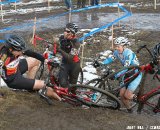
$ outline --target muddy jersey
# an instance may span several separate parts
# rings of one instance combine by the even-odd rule
[[[78,54],[79,55],[80,42],[79,44],[78,41],[76,38],[72,39],[66,39],[65,40],[64,35],[61,35],[59,39],[60,44],[61,52],[63,56],[63,60],[61,61],[64,63],[73,62],[71,63],[78,62],[80,61]]]

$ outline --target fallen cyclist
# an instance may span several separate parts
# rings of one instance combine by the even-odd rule
[[[61,98],[56,94],[52,88],[46,86],[44,81],[42,80],[38,80],[34,79],[36,72],[38,69],[40,62],[44,62],[45,61],[44,57],[40,54],[26,49],[26,44],[23,38],[17,35],[10,35],[6,38],[5,45],[1,47],[0,52],[0,59],[3,63],[2,68],[2,75],[1,75],[3,79],[9,88],[17,89],[34,90],[39,90],[39,94],[49,102],[51,102],[51,99],[49,98],[54,98],[60,101],[61,101]],[[27,78],[22,75],[26,72],[27,72]],[[22,58],[24,55],[29,57],[26,58]]]

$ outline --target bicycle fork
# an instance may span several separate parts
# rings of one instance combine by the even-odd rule
[[[153,111],[156,113],[160,112],[160,98],[159,96],[158,102],[156,106]]]

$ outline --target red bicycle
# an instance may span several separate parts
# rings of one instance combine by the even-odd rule
[[[133,66],[125,67],[122,69],[111,74],[106,78],[102,81],[98,87],[108,91],[118,97],[119,97],[120,88],[123,87],[128,86],[128,84],[132,82],[141,72],[145,72],[144,73],[145,76],[148,71],[153,71],[154,68],[155,72],[153,78],[157,78],[159,82],[160,80],[158,74],[159,69],[160,69],[157,63],[158,60],[157,57],[155,57],[147,47],[146,45],[142,46],[138,49],[138,52],[142,49],[144,48],[149,52],[152,57],[152,62],[147,65],[137,66]],[[137,94],[138,98],[137,101],[132,104],[132,108],[133,107],[137,104],[138,104],[138,107],[137,112],[141,113],[141,111],[151,114],[160,112],[160,86],[151,90],[148,92],[144,94],[144,85],[141,85]],[[112,78],[122,71],[124,72],[119,75],[117,79],[117,80]],[[108,84],[104,86],[104,84]]]
[[[50,56],[50,60],[48,60],[47,64],[43,63],[42,62],[38,72],[40,72],[41,73],[37,73],[37,77],[42,78],[43,75],[45,71],[45,66],[47,66],[47,71],[43,78],[45,78],[46,84],[47,86],[52,87],[57,94],[62,98],[62,101],[64,101],[76,106],[83,105],[83,104],[86,105],[90,107],[100,107],[114,109],[119,109],[120,107],[120,103],[117,97],[110,93],[106,91],[99,88],[92,87],[87,85],[77,84],[66,86],[66,88],[64,88],[60,87],[58,79],[58,70],[56,73],[55,70],[61,68],[61,62],[60,62],[57,60],[55,60],[55,56],[53,54],[51,58]],[[46,46],[47,51],[44,51],[50,53],[48,50],[50,44],[52,45],[51,43],[45,40]],[[50,104],[53,104],[49,102],[47,102]]]

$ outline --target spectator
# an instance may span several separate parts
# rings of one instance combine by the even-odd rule
[[[71,7],[72,9],[72,1],[70,0],[64,0],[65,4],[67,8],[68,11]]]
[[[86,0],[77,0],[77,8],[85,8]]]
[[[91,4],[92,6],[97,5],[99,4],[99,0],[91,0]]]

